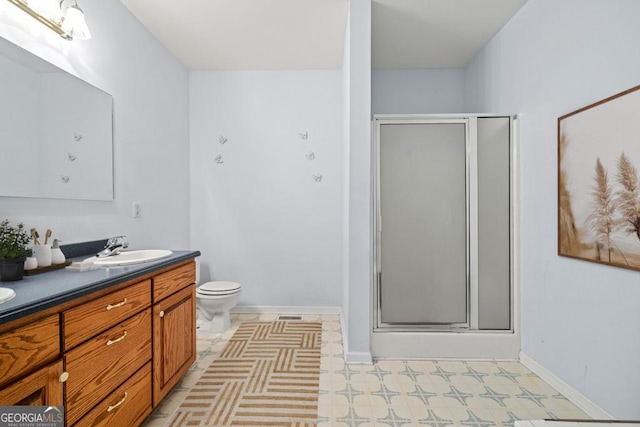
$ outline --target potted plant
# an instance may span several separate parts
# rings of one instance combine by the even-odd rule
[[[22,222],[16,226],[10,225],[9,219],[0,222],[0,281],[6,282],[20,280],[23,278],[24,270],[24,263],[27,255],[30,238]]]

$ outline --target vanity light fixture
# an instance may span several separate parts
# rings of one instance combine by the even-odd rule
[[[58,0],[28,0],[28,6],[34,11],[40,15],[48,18],[53,21],[60,21],[63,17],[62,11]]]
[[[60,1],[56,0],[7,0],[47,27],[65,39],[70,40],[76,39],[81,40],[88,40],[91,36],[90,32],[85,20],[84,14],[75,0],[73,5],[67,7],[66,10],[62,7],[65,0]]]

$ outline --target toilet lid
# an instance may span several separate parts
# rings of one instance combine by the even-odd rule
[[[201,294],[212,295],[218,295],[229,294],[239,292],[241,287],[238,283],[234,282],[222,281],[212,281],[204,284],[197,288],[197,292]]]

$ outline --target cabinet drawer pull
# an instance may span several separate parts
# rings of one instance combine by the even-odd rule
[[[127,298],[125,298],[120,302],[115,304],[111,304],[107,305],[106,310],[109,311],[115,308],[120,307],[127,303]]]
[[[165,314],[165,313],[164,311],[160,311],[159,316],[159,317],[163,318]]]
[[[111,412],[112,411],[124,403],[128,396],[128,393],[126,392],[125,391],[124,395],[121,400],[114,405],[110,406],[107,408],[107,412]]]
[[[111,339],[106,342],[106,345],[109,346],[122,340],[126,337],[127,333],[127,331],[124,331],[123,335],[121,337],[111,340]]]
[[[59,377],[59,379],[58,379],[60,383],[63,383],[67,381],[69,376],[68,372],[63,372]]]

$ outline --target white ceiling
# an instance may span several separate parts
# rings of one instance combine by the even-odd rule
[[[194,70],[317,69],[336,69],[342,66],[349,0],[120,0],[187,68]],[[372,0],[372,60],[374,68],[463,68],[527,0]]]
[[[383,69],[414,68],[455,68],[464,67],[510,19],[524,4],[527,0],[373,0],[372,11],[372,68]]]

